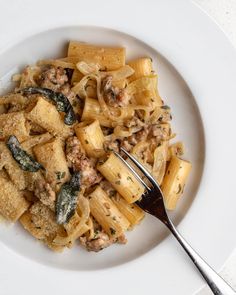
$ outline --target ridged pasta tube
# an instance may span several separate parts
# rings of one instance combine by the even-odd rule
[[[121,160],[112,153],[111,153],[107,160],[101,165],[98,165],[97,169],[101,172],[101,173],[112,185],[128,203],[133,203],[139,199],[141,199],[140,198],[144,192],[144,188],[142,184],[140,184],[133,174],[125,165]]]
[[[140,223],[142,219],[143,219],[145,214],[143,210],[135,204],[130,204],[123,198],[118,194],[115,195],[117,196],[112,197],[112,200],[117,207],[122,213],[129,221],[130,222],[130,226],[132,227]]]
[[[85,150],[87,155],[90,157],[93,157],[98,158],[104,155],[105,153],[104,149],[103,148],[103,144],[105,139],[101,128],[98,120],[95,120],[95,121],[87,125],[86,125],[82,123],[78,124],[75,126],[75,130],[76,134]]]
[[[152,63],[151,58],[145,57],[144,58],[140,58],[133,60],[129,62],[128,61],[128,65],[132,67],[134,71],[134,73],[133,75],[129,77],[129,81],[131,82],[140,78],[143,77],[151,75],[152,71]]]
[[[77,57],[78,61],[82,61],[90,63],[95,63],[100,65],[103,70],[115,70],[125,65],[125,48],[119,47],[111,47],[97,46],[84,43],[82,43],[75,41],[70,41],[68,49],[68,57]]]
[[[118,209],[102,188],[98,186],[89,196],[89,201],[91,213],[97,221],[107,233],[110,237],[115,238],[121,236],[128,228],[130,224],[126,218]]]
[[[180,197],[183,193],[184,187],[190,172],[191,168],[191,163],[187,161],[181,159],[175,156],[174,155],[171,159],[161,186],[164,197],[166,208],[169,210],[174,210],[178,201]]]

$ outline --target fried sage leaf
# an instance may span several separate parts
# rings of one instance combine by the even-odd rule
[[[72,107],[72,105],[66,113],[64,119],[64,123],[67,125],[72,125],[76,120],[75,114],[73,109]]]
[[[59,112],[64,112],[65,114],[64,123],[67,125],[71,125],[76,121],[76,117],[73,108],[68,99],[63,93],[53,91],[53,90],[47,88],[35,87],[29,87],[19,90],[24,94],[40,94],[44,96],[54,102]]]
[[[79,172],[76,172],[72,177],[70,181],[63,184],[57,196],[56,205],[56,220],[58,224],[64,224],[68,223],[70,219],[74,214],[76,209],[78,196],[78,193],[80,189],[80,176]]]
[[[40,169],[46,170],[45,169],[40,163],[39,164],[36,160],[35,161],[31,155],[30,155],[20,147],[20,144],[16,136],[12,135],[8,138],[8,139],[6,144],[16,162],[17,162],[22,170],[32,172],[36,172]]]

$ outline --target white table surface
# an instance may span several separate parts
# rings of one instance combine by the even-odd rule
[[[28,35],[31,31],[29,24],[33,23],[33,15],[28,12],[32,11],[32,6],[40,5],[40,1],[20,0],[12,0],[10,1],[0,0],[0,7],[1,15],[3,12],[5,17],[0,17],[0,33],[1,37],[0,44],[0,49],[4,47],[10,43],[12,43],[12,39],[17,38],[18,40],[22,34],[23,36],[26,32]],[[202,9],[211,17],[215,20],[225,33],[236,48],[236,0],[194,0],[195,3]],[[221,271],[221,275],[236,289],[236,248],[235,250],[226,262]],[[198,295],[203,295],[212,294],[207,287],[196,293]],[[28,10],[23,12],[18,11],[23,1],[28,4]],[[4,22],[4,18],[6,21],[6,16],[12,20],[17,19],[17,24],[13,21],[8,22],[7,27],[7,31]],[[25,31],[17,30],[16,31],[16,27],[25,28]],[[21,17],[18,17],[20,13]],[[38,27],[42,27],[39,24]]]
[[[214,19],[224,32],[232,43],[236,50],[236,0],[194,0],[195,3],[211,17]],[[220,273],[223,278],[236,290],[236,248],[231,256],[227,260]],[[212,294],[208,287],[203,288],[203,289],[196,293],[196,295],[208,295]]]

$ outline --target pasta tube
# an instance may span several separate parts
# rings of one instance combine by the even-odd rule
[[[23,193],[18,190],[17,189],[10,180],[8,180],[1,172],[0,177],[0,214],[5,218],[10,221],[14,222],[18,220],[21,215],[26,211],[29,206],[29,203],[24,199],[23,194]]]
[[[140,221],[144,218],[144,214],[145,215],[143,210],[135,204],[130,204],[123,198],[118,194],[115,195],[117,196],[112,197],[112,200],[117,207],[128,220],[130,223],[131,227],[132,227],[140,223]]]
[[[164,141],[166,142],[162,142],[162,144],[155,149],[154,154],[154,162],[152,170],[152,174],[160,186],[162,182],[165,174],[168,151],[168,142]]]
[[[86,152],[89,157],[93,157],[98,158],[104,155],[104,151],[103,146],[105,139],[101,128],[98,120],[96,120],[90,124],[86,125],[80,123],[75,126],[75,132]]]
[[[29,130],[27,130],[26,125],[26,120],[24,114],[21,112],[14,112],[6,114],[1,114],[0,117],[0,139],[4,139],[11,135],[15,135],[18,139],[20,142],[28,138],[29,136]]]
[[[125,65],[125,48],[121,48],[115,47],[117,48],[107,47],[103,47],[91,45],[74,41],[70,41],[68,49],[68,57],[77,57],[79,61],[83,61],[88,63],[92,63],[99,64],[103,70],[115,70]]]
[[[132,82],[127,86],[127,93],[133,97],[133,102],[140,105],[153,106],[161,106],[163,103],[157,89],[157,76],[155,75],[150,75],[152,76],[148,76],[140,78]]]
[[[40,97],[39,97],[34,106],[29,110],[28,111],[27,115],[26,115],[28,119],[42,127],[54,135],[60,136],[64,138],[69,137],[67,136],[71,135],[71,131],[69,127],[65,125],[60,115],[56,109],[56,107],[44,99]]]
[[[39,201],[34,203],[30,209],[21,216],[20,222],[25,229],[33,236],[44,243],[50,248],[55,251],[62,251],[64,247],[53,242],[55,238],[59,236],[59,237],[63,237],[67,234],[64,228],[56,223],[54,213],[47,207]]]
[[[59,236],[54,239],[54,243],[58,244],[63,246],[72,247],[75,240],[81,236],[90,229],[89,225],[87,224],[89,219],[90,213],[89,203],[88,199],[83,197],[83,195],[80,195],[78,199],[78,204],[77,211],[71,218],[68,223],[64,225],[67,235],[66,237],[61,237]]]
[[[170,162],[163,180],[162,186],[161,186],[164,197],[166,208],[169,210],[174,210],[179,199],[183,192],[185,184],[191,169],[191,163],[187,161],[185,161],[175,156],[173,156]]]
[[[65,156],[61,140],[57,138],[58,139],[53,139],[49,142],[37,145],[33,148],[33,150],[36,156],[37,161],[43,165],[46,170],[46,174],[45,176],[48,182],[53,186],[58,188],[70,178],[70,175]]]
[[[103,191],[99,185],[89,196],[89,201],[91,213],[97,221],[107,233],[110,237],[115,238],[121,236],[123,232],[127,230],[130,224],[128,220],[122,214],[117,208],[110,198],[109,198],[104,190]]]
[[[152,74],[152,62],[151,58],[147,58],[148,57],[144,58],[140,58],[133,60],[129,62],[128,61],[128,65],[132,67],[134,71],[134,73],[133,75],[129,77],[129,81],[131,82],[138,79],[142,77],[149,76]]]
[[[133,203],[139,199],[141,199],[140,198],[144,192],[144,187],[138,181],[132,173],[125,165],[121,160],[112,153],[111,153],[109,157],[103,164],[100,165],[99,164],[97,168],[101,173],[112,185],[128,203]]]

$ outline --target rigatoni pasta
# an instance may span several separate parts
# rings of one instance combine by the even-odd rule
[[[112,200],[117,207],[128,220],[130,222],[130,226],[132,227],[140,223],[144,216],[145,215],[143,210],[135,204],[133,203],[129,203],[123,198],[118,194],[116,194],[113,198],[112,196]]]
[[[118,209],[104,191],[99,187],[97,187],[89,196],[89,201],[90,205],[91,213],[93,216],[97,221],[102,226],[109,236],[113,237],[114,238],[121,236],[128,228],[130,224],[128,220],[126,218]]]
[[[127,167],[119,158],[112,153],[111,153],[107,160],[102,164],[97,166],[97,168],[102,174],[112,185],[122,196],[128,203],[133,203],[139,199],[140,199],[142,195],[144,192],[144,188]]]
[[[155,75],[152,75],[148,76],[142,77],[132,82],[127,86],[127,90],[130,95],[132,95],[133,99],[136,104],[151,106],[160,106],[162,105],[162,101],[157,89],[157,78]]]
[[[158,90],[158,77],[153,68],[151,57],[142,57],[126,62],[125,48],[121,46],[115,47],[93,45],[75,41],[69,42],[67,56],[55,59],[40,60],[36,65],[26,66],[22,73],[17,73],[12,77],[17,87],[10,93],[0,98],[0,214],[13,223],[18,220],[27,232],[54,251],[60,251],[77,245],[76,240],[89,251],[97,252],[115,243],[123,244],[127,243],[126,232],[136,227],[145,216],[144,211],[136,203],[140,198],[144,198],[145,188],[114,152],[119,152],[122,147],[137,158],[150,172],[162,188],[167,209],[173,210],[183,192],[191,167],[191,163],[182,159],[184,149],[182,142],[170,143],[171,139],[175,137],[171,127],[171,110],[163,101]]]
[[[23,194],[23,193],[16,188],[12,182],[7,179],[3,172],[1,172],[0,177],[0,214],[8,220],[14,222],[16,222],[22,214],[26,211],[29,206],[29,203],[24,199]]]
[[[23,112],[11,112],[13,113],[1,114],[0,117],[0,137],[3,141],[5,139],[10,135],[16,135],[19,141],[24,141],[29,135],[29,130],[27,130],[25,116]]]
[[[129,77],[129,81],[131,82],[138,79],[142,77],[149,76],[152,74],[152,62],[151,58],[147,57],[145,58],[139,58],[128,62],[128,65],[132,67],[134,71],[134,73]]]
[[[45,243],[50,249],[57,251],[63,251],[63,246],[54,243],[54,239],[55,239],[59,236],[63,237],[66,236],[66,232],[64,228],[56,223],[55,221],[53,212],[46,206],[40,202],[36,202],[30,207],[29,211],[25,212],[20,218],[20,222],[27,231],[37,239]]]
[[[33,150],[37,160],[43,165],[46,170],[45,177],[48,182],[57,190],[60,188],[63,183],[69,180],[70,175],[64,152],[63,144],[61,140],[57,138],[58,139],[53,139],[45,143],[39,144],[34,146]]]
[[[163,141],[162,144],[155,149],[154,154],[154,160],[152,172],[153,175],[157,181],[160,186],[162,182],[165,174],[167,162],[168,152],[168,143],[167,141]]]
[[[98,158],[104,155],[105,153],[103,146],[105,139],[101,128],[98,119],[93,122],[88,124],[85,124],[81,123],[75,126],[75,132],[86,152],[86,153],[89,157],[93,157]]]
[[[165,204],[167,209],[171,210],[175,209],[177,202],[182,194],[188,177],[191,169],[191,163],[187,161],[185,161],[175,156],[172,156],[169,164],[161,187],[163,192],[163,195],[165,200]]]
[[[62,119],[57,111],[54,106],[41,97],[38,98],[38,99],[31,109],[27,112],[26,113],[27,118],[31,121],[37,124],[54,135],[59,135],[59,136],[64,138],[68,137],[71,133],[71,131],[68,126],[65,126]]]
[[[90,45],[85,43],[81,43],[76,41],[72,41],[69,43],[68,52],[68,56],[70,57],[74,57],[78,58],[78,61],[84,61],[90,63],[98,63],[101,67],[102,69],[107,70],[115,70],[125,65],[125,48],[121,47],[110,47]]]

